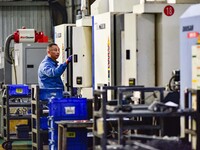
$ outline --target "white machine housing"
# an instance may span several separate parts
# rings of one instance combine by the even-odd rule
[[[66,50],[72,47],[68,47],[70,42],[68,41],[72,40],[67,36],[68,29],[73,27],[76,25],[74,24],[60,24],[62,25],[58,25],[54,27],[55,34],[54,35],[54,42],[59,46],[60,50],[60,55],[58,59],[56,60],[60,63],[62,63],[66,61],[67,56],[67,52]],[[67,77],[66,70],[61,77],[64,83],[66,83]],[[73,33],[68,33],[71,34]]]
[[[141,3],[138,1],[140,0],[122,0],[124,1],[120,0],[109,0],[109,12],[132,12],[132,9],[133,5]]]
[[[152,15],[155,19],[151,21],[153,26],[154,23],[154,29],[155,43],[154,41],[155,54],[154,59],[155,57],[155,71],[154,69],[155,75],[155,85],[158,86],[165,86],[168,84],[170,77],[171,79],[171,74],[172,70],[177,70],[180,66],[179,43],[180,39],[179,32],[180,28],[179,23],[179,19],[181,15],[191,4],[174,4],[172,5],[175,11],[173,15],[169,16],[165,15],[164,10],[164,8],[168,5],[170,4],[166,3],[160,3],[153,2],[149,3],[145,3],[133,6],[133,13],[135,13],[139,15]],[[146,35],[145,35],[144,31],[141,35],[146,36],[146,41],[145,38],[141,41],[139,42],[144,43],[145,41],[145,47],[147,41],[149,41],[150,36]],[[143,18],[144,21],[149,22],[149,18]],[[182,69],[180,69],[181,71],[181,75],[182,73]],[[147,69],[142,68],[145,70]]]
[[[136,48],[137,50],[136,43],[136,15],[131,13],[128,13],[124,14],[124,32],[122,32],[122,38],[121,57],[121,65],[122,63],[121,70],[121,85],[129,85],[129,79],[132,78],[137,78],[137,63]],[[128,57],[130,58],[127,58]]]
[[[92,87],[92,34],[91,27],[87,26],[89,27],[73,27],[73,86],[76,87]]]
[[[93,47],[94,59],[93,61],[94,67],[93,78],[94,76],[93,85],[96,90],[98,84],[105,84],[109,86],[113,86],[116,84],[114,81],[114,74],[121,74],[120,78],[117,79],[121,81],[119,83],[117,80],[117,85],[123,85],[125,86],[130,85],[129,82],[131,78],[136,80],[135,83],[136,85],[155,86],[155,22],[155,16],[152,14],[146,14],[136,15],[132,13],[124,13],[124,31],[121,32],[121,41],[114,41],[114,38],[116,38],[116,35],[114,35],[113,23],[113,18],[116,13],[112,13],[108,12],[103,14],[95,15],[93,18],[93,32],[94,37],[93,42]],[[113,52],[117,50],[113,47],[117,42],[121,42],[120,57],[118,57],[116,61],[121,63],[116,65],[113,61],[115,56],[113,56]],[[116,73],[113,72],[114,68],[113,68],[115,64],[115,68],[121,66],[120,70]],[[127,55],[130,51],[130,58],[127,59]]]
[[[192,89],[200,89],[200,45],[193,45],[192,48]]]
[[[105,84],[109,86],[115,86],[116,84],[115,78],[114,80],[114,75],[117,74],[117,75],[121,74],[121,77],[119,82],[117,81],[119,85],[129,85],[129,78],[136,78],[136,31],[135,20],[134,22],[135,16],[132,14],[124,14],[124,22],[125,30],[121,32],[121,37],[122,41],[118,41],[121,42],[121,48],[120,57],[119,55],[120,59],[115,61],[120,62],[121,70],[116,73],[114,69],[116,67],[120,67],[113,63],[115,58],[114,54],[116,50],[114,48],[114,44],[117,44],[114,40],[114,35],[113,18],[116,13],[107,12],[107,13],[100,14],[93,16],[93,65],[94,63],[93,70],[93,89],[97,89],[98,84]],[[126,60],[126,54],[128,50],[129,56],[128,60],[127,58]]]
[[[93,16],[99,14],[101,14],[107,12],[124,12],[122,13],[128,12],[132,12],[132,9],[133,5],[141,3],[140,2],[140,0],[97,0],[93,2],[91,6],[91,15]]]
[[[112,56],[111,51],[112,47],[111,44],[113,39],[111,33],[112,33],[111,24],[111,13],[102,13],[104,14],[95,15],[93,18],[93,36],[94,34],[93,41],[93,65],[94,63],[93,70],[94,70],[93,74],[94,80],[94,84],[93,82],[94,89],[97,89],[97,85],[100,84],[105,84],[109,86],[113,85],[114,84],[112,80],[111,81],[111,77],[113,73],[111,72],[112,68],[111,64]]]
[[[180,87],[180,99],[181,99],[180,103],[181,109],[183,109],[185,105],[184,96],[185,98],[184,92],[186,88],[191,88],[192,86],[192,81],[191,83],[192,77],[192,46],[197,44],[197,38],[193,37],[188,37],[188,35],[192,34],[195,32],[200,32],[200,12],[198,11],[200,8],[200,4],[196,4],[191,6],[184,12],[180,18],[180,51],[180,72],[181,70],[180,77],[180,82],[181,80]]]

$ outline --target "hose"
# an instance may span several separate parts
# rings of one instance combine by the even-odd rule
[[[4,57],[8,63],[13,64],[12,57],[11,59],[10,52],[10,46],[11,40],[15,39],[14,38],[14,35],[12,34],[10,35],[6,38],[6,39],[4,47],[5,47],[4,53]]]

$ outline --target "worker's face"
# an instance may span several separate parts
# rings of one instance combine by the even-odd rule
[[[49,48],[48,53],[49,57],[50,57],[54,60],[55,60],[59,57],[60,53],[60,50],[58,46],[54,45],[53,46]]]

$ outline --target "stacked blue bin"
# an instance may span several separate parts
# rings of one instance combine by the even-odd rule
[[[56,121],[67,120],[87,120],[88,115],[87,112],[87,99],[85,98],[64,98],[60,99],[56,98],[54,98],[50,100],[49,107],[49,121],[50,125],[49,132],[49,149],[52,150],[57,150],[58,148],[58,127],[56,123],[55,124]],[[70,150],[87,150],[87,129],[83,128],[70,128],[66,134],[67,134],[67,149]]]
[[[8,85],[9,89],[8,92],[9,96],[26,96],[30,95],[30,90],[28,86],[29,85],[23,84],[10,84]]]
[[[39,99],[43,101],[43,100],[47,100],[53,98],[62,98],[63,96],[63,90],[60,88],[43,88],[42,90],[42,87],[39,91]]]
[[[52,98],[63,98],[63,89],[59,88],[43,88],[42,90],[42,87],[39,91],[39,100],[44,101],[48,101]],[[47,116],[42,116],[44,117],[40,117],[40,129],[47,130],[48,130],[48,120]],[[43,108],[42,109],[43,111]]]

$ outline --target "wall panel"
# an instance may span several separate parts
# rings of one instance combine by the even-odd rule
[[[51,35],[51,29],[52,31],[50,15],[49,6],[1,6],[0,9],[0,46],[3,46],[6,38],[9,36],[7,35],[13,34],[15,31],[23,26],[24,26],[27,28],[33,28],[37,31],[42,31],[47,35],[50,37]]]

